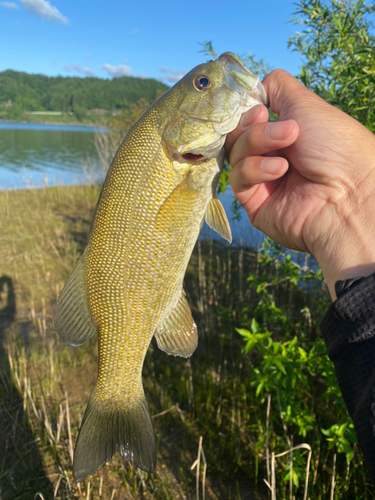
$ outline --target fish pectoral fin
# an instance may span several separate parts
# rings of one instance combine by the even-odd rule
[[[182,290],[181,295],[176,305],[169,315],[157,329],[155,332],[155,337],[159,348],[168,354],[176,356],[190,357],[197,347],[198,340],[197,327],[194,321],[188,304],[185,296],[185,292]]]
[[[232,242],[232,235],[230,225],[228,220],[223,206],[218,198],[216,194],[214,194],[207,208],[205,215],[205,220],[208,225],[211,229],[215,231],[226,240],[230,243]]]
[[[74,346],[81,345],[92,337],[96,331],[96,326],[93,321],[88,307],[87,296],[85,288],[85,271],[83,257],[81,257],[65,285],[59,297],[55,308],[54,323],[56,331],[61,338],[67,343]]]
[[[186,177],[176,186],[173,189],[169,194],[160,207],[157,216],[157,222],[165,217],[170,219],[172,214],[176,213],[176,206],[180,206],[182,214],[185,211],[182,208],[189,210],[189,205],[199,197],[200,191],[195,184],[193,177],[189,172]]]

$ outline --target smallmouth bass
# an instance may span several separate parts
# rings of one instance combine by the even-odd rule
[[[190,357],[197,345],[197,329],[183,290],[183,280],[190,257],[204,219],[210,227],[231,243],[231,231],[225,212],[215,193],[224,159],[225,136],[236,127],[242,114],[256,104],[268,102],[261,81],[232,53],[225,53],[216,60],[197,66],[155,102],[131,128],[114,157],[101,192],[86,247],[58,300],[55,311],[55,329],[68,344],[80,346],[97,332],[99,353],[97,381],[86,410],[75,449],[73,471],[77,482],[96,472],[117,450],[137,467],[149,472],[154,471],[156,459],[156,442],[142,383],[142,367],[148,347],[154,334],[160,349],[175,356]]]

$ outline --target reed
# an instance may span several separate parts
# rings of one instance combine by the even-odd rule
[[[203,436],[200,436],[199,440],[198,453],[197,458],[191,467],[190,470],[196,469],[196,500],[199,500],[200,496],[199,477],[200,479],[200,464],[202,459],[203,463],[202,486],[202,499],[205,500],[205,484],[206,478],[207,464],[204,452],[202,442],[203,444]]]

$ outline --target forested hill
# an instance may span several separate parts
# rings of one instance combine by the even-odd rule
[[[52,111],[73,112],[78,109],[94,109],[98,108],[108,110],[123,108],[129,108],[130,104],[137,103],[142,97],[150,104],[170,87],[154,79],[147,79],[123,76],[111,80],[92,77],[49,77],[38,74],[30,74],[9,70],[0,72],[0,107],[16,106],[21,108],[25,111]]]

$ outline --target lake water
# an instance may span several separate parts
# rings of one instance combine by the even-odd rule
[[[61,184],[65,185],[84,184],[100,177],[101,169],[94,142],[95,128],[79,126],[8,123],[0,122],[0,189],[6,190],[14,189],[37,188]],[[257,248],[265,238],[263,234],[251,227],[243,210],[240,221],[233,220],[231,206],[234,196],[229,187],[226,193],[220,197],[230,221],[233,237],[233,243],[237,244],[241,243]],[[222,239],[204,223],[201,233],[200,238],[205,239]]]
[[[94,128],[89,127],[33,124],[9,123],[0,123],[0,189],[20,189],[30,187],[42,187],[46,185],[50,186],[59,184],[81,184],[87,182],[87,176],[97,173],[100,169],[94,142]]]

